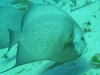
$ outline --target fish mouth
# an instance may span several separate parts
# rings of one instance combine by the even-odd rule
[[[77,52],[80,56],[81,54],[78,47],[78,43],[77,42],[73,42],[75,49],[76,53]]]
[[[87,51],[88,53],[88,47],[87,46],[82,50],[79,49],[78,44],[77,42],[73,42],[75,47],[75,51],[80,55],[82,55],[86,53]]]

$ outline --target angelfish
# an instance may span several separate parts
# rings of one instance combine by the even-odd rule
[[[8,29],[11,29],[15,31],[20,31],[21,29],[20,30],[21,26],[21,21],[23,14],[22,12],[15,8],[10,6],[1,6],[0,9],[0,49],[5,48],[7,48],[9,45],[10,40],[9,36],[9,32]]]
[[[19,33],[14,32],[11,30],[9,30],[9,31],[11,35],[10,37],[11,39],[10,47],[11,47],[15,44],[18,43],[17,53],[16,57],[16,61],[15,65],[11,68],[6,70],[6,71],[18,66],[29,63],[42,60],[48,60],[55,61],[55,64],[47,69],[48,70],[53,68],[57,66],[66,62],[72,61],[80,57],[85,51],[86,43],[81,29],[75,21],[64,11],[57,7],[53,5],[43,4],[34,4],[34,5],[30,7],[24,15],[22,19],[21,32]],[[14,39],[13,41],[13,38],[16,38],[16,40]],[[17,35],[18,37],[15,36]]]

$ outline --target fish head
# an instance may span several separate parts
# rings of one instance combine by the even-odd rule
[[[75,49],[79,55],[81,55],[87,52],[86,42],[82,32],[81,30],[79,31],[75,34],[75,36],[73,41],[75,48]]]

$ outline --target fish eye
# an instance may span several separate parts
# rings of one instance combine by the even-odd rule
[[[81,37],[81,40],[84,40],[84,37]]]

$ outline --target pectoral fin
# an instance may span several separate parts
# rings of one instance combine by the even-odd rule
[[[67,40],[64,46],[64,48],[67,46],[73,45],[72,44],[75,36],[73,36],[68,40]]]

